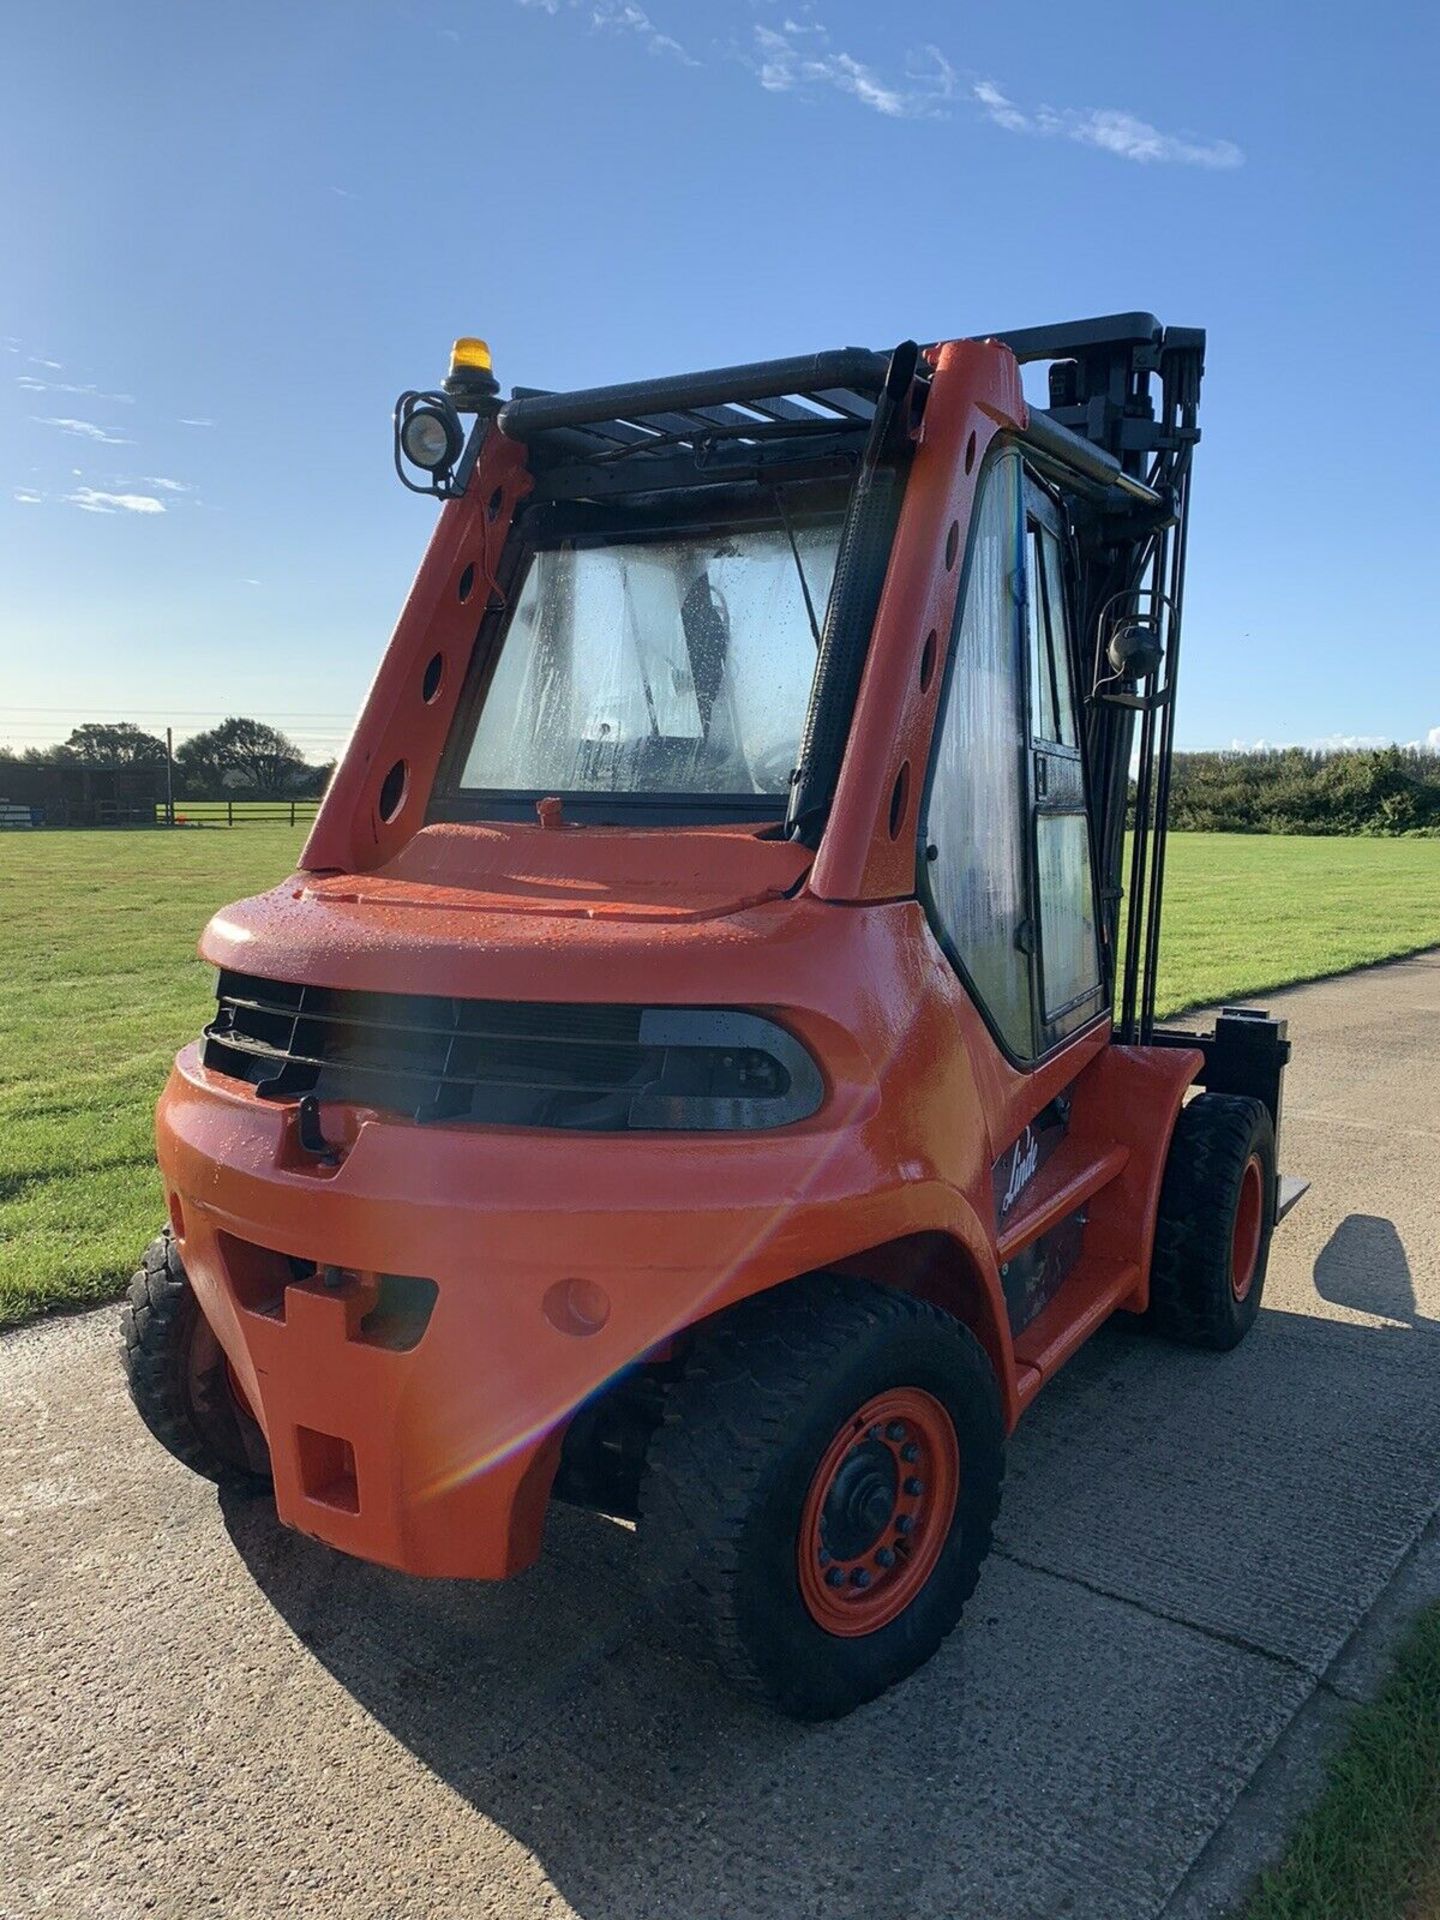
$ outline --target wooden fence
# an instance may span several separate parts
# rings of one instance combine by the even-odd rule
[[[176,800],[175,805],[175,825],[219,825],[234,827],[255,823],[287,824],[291,827],[307,825],[314,820],[319,804],[313,797],[292,800],[254,801],[243,800],[195,801]],[[163,807],[157,816],[160,824],[164,824]]]
[[[129,828],[164,829],[171,825],[163,799],[127,807],[107,800],[76,805],[63,798],[32,805],[0,797],[0,829]],[[283,824],[293,828],[306,828],[314,821],[320,803],[312,797],[293,800],[254,801],[229,799],[216,801],[175,801],[173,825],[179,828],[198,826],[240,827],[250,824]]]

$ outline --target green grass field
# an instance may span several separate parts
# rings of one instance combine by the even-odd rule
[[[212,975],[193,955],[197,934],[215,907],[283,878],[296,857],[303,833],[267,823],[180,833],[85,832],[6,836],[0,843],[0,965],[6,985],[0,1010],[0,1325],[116,1295],[163,1213],[151,1158],[151,1112],[174,1051],[198,1032],[211,1001]],[[1260,993],[1268,988],[1440,943],[1440,841],[1320,840],[1177,835],[1171,840],[1163,1001],[1167,1010]]]

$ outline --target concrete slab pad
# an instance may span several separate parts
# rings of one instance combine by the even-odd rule
[[[560,1514],[542,1567],[505,1587],[404,1582],[279,1529],[265,1500],[219,1501],[151,1448],[132,1444],[129,1410],[103,1387],[108,1328],[94,1326],[90,1357],[96,1441],[118,1469],[84,1511],[85,1563],[74,1558],[74,1510],[55,1504],[20,1516],[28,1532],[5,1618],[7,1886],[25,1889],[16,1915],[50,1916],[191,1913],[214,1894],[226,1915],[337,1912],[363,1920],[439,1914],[573,1914],[598,1919],[984,1912],[1001,1920],[1054,1911],[1120,1920],[1154,1911],[1292,1713],[1308,1682],[1292,1668],[996,1558],[988,1568],[965,1631],[911,1687],[837,1726],[803,1730],[748,1708],[669,1650],[634,1599],[632,1537],[593,1516]],[[76,1580],[101,1584],[83,1609],[56,1604]],[[65,1330],[62,1367],[83,1366],[83,1344]],[[169,1500],[173,1524],[150,1522]]]
[[[1116,1331],[1091,1344],[1041,1397],[1015,1437],[999,1537],[1022,1560],[1291,1661],[1315,1677],[1322,1673],[1432,1514],[1440,1491],[1440,1398],[1435,1389],[1437,1348],[1411,1329],[1368,1327],[1267,1310],[1244,1346],[1226,1357],[1187,1352]]]

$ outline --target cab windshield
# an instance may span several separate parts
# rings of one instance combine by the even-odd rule
[[[816,663],[816,628],[824,622],[844,516],[838,511],[696,530],[554,535],[530,547],[475,695],[462,706],[451,759],[458,796],[671,796],[714,800],[771,797],[782,806],[799,753]]]

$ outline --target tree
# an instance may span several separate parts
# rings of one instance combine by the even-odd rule
[[[333,777],[337,762],[332,758],[322,763],[308,767],[304,778],[302,791],[307,795],[323,797]]]
[[[54,757],[94,766],[124,766],[163,765],[166,759],[165,742],[130,723],[97,723],[76,726],[63,744],[54,750]]]
[[[293,793],[306,779],[310,770],[300,749],[282,732],[254,719],[233,717],[184,741],[175,754],[186,792],[193,796],[221,788],[241,789],[268,796]]]

